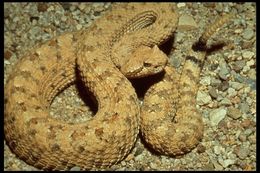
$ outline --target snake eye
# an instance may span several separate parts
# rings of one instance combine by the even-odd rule
[[[144,62],[143,65],[145,67],[151,67],[153,65],[150,63]]]

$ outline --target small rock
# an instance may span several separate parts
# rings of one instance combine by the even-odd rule
[[[9,60],[11,58],[13,54],[10,50],[6,50],[4,53],[4,59]]]
[[[211,71],[213,71],[217,69],[218,65],[217,63],[212,63],[214,64],[210,64],[209,69]]]
[[[222,80],[227,80],[227,79],[229,75],[229,70],[226,68],[220,68],[220,72],[219,70],[218,75]]]
[[[124,160],[120,163],[122,166],[126,166],[126,162]]]
[[[252,59],[245,64],[250,67],[255,65],[255,61],[256,60]]]
[[[225,151],[224,150],[224,148],[218,145],[216,145],[215,147],[214,145],[213,151],[214,149],[214,153],[218,155],[222,153],[221,152]]]
[[[248,51],[243,51],[242,56],[244,56],[242,57],[246,59],[250,59],[256,54],[254,52]]]
[[[201,78],[200,83],[200,84],[205,85],[210,85],[211,79],[211,77],[209,76],[205,76]]]
[[[69,10],[71,6],[71,4],[67,2],[60,2],[60,3],[64,10]]]
[[[240,60],[235,62],[232,64],[233,71],[234,70],[236,72],[240,72],[242,70],[246,63],[245,60]]]
[[[206,164],[202,169],[205,171],[212,171],[210,170],[214,171],[214,164],[210,163]]]
[[[223,168],[217,161],[213,160],[212,161],[213,165],[214,163],[215,170],[223,170]]]
[[[177,3],[177,7],[179,8],[187,6],[186,5],[186,3]]]
[[[11,64],[9,60],[4,60],[4,64],[9,65]]]
[[[249,128],[250,129],[246,129],[243,133],[248,136],[253,133],[253,130]]]
[[[141,155],[137,155],[134,159],[136,161],[142,161],[144,159],[144,155],[140,154]]]
[[[86,9],[86,4],[84,3],[80,3],[78,6],[78,8],[82,11],[84,11],[85,7]]]
[[[206,148],[205,146],[200,143],[199,143],[197,147],[197,152],[200,153],[201,153],[205,152]]]
[[[197,104],[200,105],[205,105],[209,103],[211,102],[209,101],[212,101],[210,96],[205,92],[201,91],[198,91],[197,98]]]
[[[158,165],[157,167],[157,164],[156,164],[152,162],[151,161],[150,166],[152,169],[157,169]]]
[[[232,165],[237,161],[230,159],[225,159],[227,160],[223,160],[221,164],[224,168],[226,168],[231,165]]]
[[[80,171],[80,167],[76,166],[75,166],[71,168],[70,171]]]
[[[137,146],[136,152],[135,150],[134,156],[138,156],[138,155],[142,154],[142,153],[144,150],[144,148],[139,146],[138,148]]]
[[[241,146],[240,147],[236,147],[234,150],[235,154],[241,159],[243,160],[244,159],[247,157],[250,151],[248,148]]]
[[[228,81],[224,81],[218,86],[218,90],[222,91],[226,91],[229,87],[229,85]]]
[[[248,41],[244,40],[242,42],[242,47],[241,45],[242,49],[247,49],[252,47],[255,41],[256,40],[252,40]]]
[[[248,77],[251,79],[256,80],[256,70],[254,69],[250,69],[248,72]]]
[[[38,11],[41,12],[45,12],[48,8],[48,7],[47,3],[39,3],[37,7]]]
[[[210,81],[211,85],[211,86],[216,87],[218,87],[221,83],[221,81],[220,80],[215,78],[211,78],[211,83]]]
[[[248,140],[251,142],[249,143],[256,144],[256,133],[253,134],[248,137]]]
[[[242,115],[242,114],[239,109],[233,107],[229,107],[227,110],[227,115],[232,118],[235,119],[237,119],[241,117]]]
[[[236,73],[233,71],[235,73],[232,74],[234,78],[235,81],[238,82],[243,83],[245,80],[245,78],[238,73]]]
[[[243,29],[241,28],[237,28],[239,29],[235,29],[234,32],[234,33],[238,34],[242,33]]]
[[[225,118],[227,111],[225,108],[219,108],[217,109],[216,109],[210,112],[209,116],[210,122],[211,120],[211,125],[213,126],[217,126],[221,120]]]
[[[221,105],[226,106],[230,106],[232,104],[230,100],[227,98],[223,98],[220,103]]]
[[[245,128],[248,128],[251,124],[252,123],[250,119],[246,119],[241,122],[241,126]]]
[[[231,97],[233,97],[237,95],[237,91],[233,88],[228,88],[227,93],[228,91],[228,96]]]
[[[250,67],[246,65],[246,66],[243,67],[242,71],[243,73],[247,73],[250,69]]]
[[[80,30],[82,27],[82,25],[78,24],[76,26],[77,30]]]
[[[242,142],[245,142],[247,140],[247,136],[243,133],[241,133],[238,138],[240,138],[238,139]]]
[[[180,67],[181,63],[181,62],[180,58],[174,57],[170,59],[171,64],[176,68]]]
[[[216,99],[218,96],[217,92],[215,88],[211,88],[209,91],[210,96],[214,99]]]
[[[254,34],[254,31],[250,28],[246,28],[242,34],[242,36],[244,39],[251,40],[249,39],[253,38]]]
[[[229,85],[236,90],[241,90],[239,89],[243,88],[244,85],[241,83],[237,82],[229,81]]]
[[[65,22],[67,19],[67,17],[66,16],[62,16],[61,19],[61,21]]]
[[[250,108],[248,104],[246,103],[240,103],[239,105],[239,109],[244,113],[248,113],[250,110]]]
[[[179,20],[178,29],[181,31],[186,31],[198,28],[198,25],[197,24],[192,17],[193,16],[190,16],[185,14],[181,16],[180,16]]]

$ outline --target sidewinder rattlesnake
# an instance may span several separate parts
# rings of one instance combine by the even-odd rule
[[[5,108],[4,127],[5,137],[8,145],[19,158],[36,167],[47,170],[60,170],[69,169],[74,166],[79,166],[83,169],[90,169],[95,167],[102,168],[110,166],[120,161],[127,155],[134,144],[140,127],[141,133],[148,144],[158,152],[168,155],[178,155],[189,151],[196,146],[203,136],[203,124],[201,116],[195,108],[195,99],[200,71],[205,57],[205,52],[196,54],[187,59],[182,73],[179,77],[174,69],[167,63],[166,55],[161,52],[156,45],[160,45],[170,38],[176,29],[178,20],[178,14],[174,5],[170,3],[123,3],[114,5],[111,10],[97,20],[87,29],[72,33],[66,33],[31,49],[17,64],[8,79],[5,89]],[[86,122],[76,124],[63,122],[49,117],[49,107],[55,96],[69,85],[75,82],[77,69],[81,77],[87,87],[94,95],[98,102],[98,111],[92,119]],[[127,78],[136,78],[156,74],[165,70],[162,80],[150,87],[145,96],[143,105],[140,111],[136,93]]]

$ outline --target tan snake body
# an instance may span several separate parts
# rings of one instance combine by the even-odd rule
[[[5,106],[4,129],[7,144],[16,155],[26,162],[36,167],[47,170],[60,170],[69,169],[74,166],[78,166],[82,169],[90,169],[95,167],[102,168],[112,165],[120,161],[127,155],[134,144],[139,130],[139,107],[136,94],[131,84],[118,69],[124,69],[131,78],[134,73],[140,76],[145,76],[144,72],[151,72],[150,68],[155,68],[154,74],[164,69],[166,61],[155,64],[147,59],[130,69],[124,67],[124,62],[130,66],[136,60],[129,60],[134,51],[142,46],[149,47],[160,44],[167,40],[177,28],[178,15],[172,5],[167,3],[155,4],[130,3],[114,5],[111,10],[102,17],[96,20],[92,26],[85,30],[73,33],[67,33],[54,38],[47,42],[33,48],[17,63],[9,77],[5,89]],[[83,81],[96,98],[98,102],[98,113],[89,121],[75,124],[62,122],[49,116],[49,107],[54,97],[67,86],[75,81],[75,68],[79,70]],[[159,51],[154,46],[153,52]]]

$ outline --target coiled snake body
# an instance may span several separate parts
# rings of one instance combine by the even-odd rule
[[[197,112],[195,106],[195,97],[197,90],[197,81],[199,77],[201,67],[193,59],[187,60],[180,78],[168,64],[164,54],[156,47],[166,41],[176,29],[178,18],[178,14],[173,4],[167,3],[125,3],[114,5],[111,10],[92,24],[88,29],[73,33],[67,33],[52,39],[45,43],[35,47],[20,60],[9,77],[5,89],[5,108],[4,127],[5,137],[8,145],[19,158],[36,167],[48,170],[61,170],[68,169],[74,166],[79,166],[83,169],[90,169],[94,167],[104,168],[120,161],[127,155],[133,146],[140,128],[144,139],[156,150],[167,155],[182,154],[194,148],[202,137],[203,127],[201,117]],[[74,124],[60,121],[49,116],[49,107],[54,97],[67,86],[76,81],[77,70],[88,89],[93,93],[98,103],[98,111],[92,119],[86,122]],[[151,86],[144,98],[144,104],[140,110],[136,93],[131,84],[126,77],[132,78],[141,77],[158,73],[164,70],[165,74],[161,81]],[[205,56],[199,55],[201,62]]]

